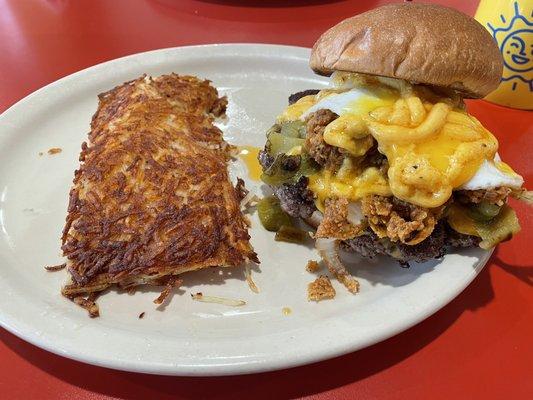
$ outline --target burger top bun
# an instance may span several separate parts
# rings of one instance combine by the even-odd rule
[[[329,75],[335,71],[355,72],[402,79],[415,83],[454,89],[464,97],[477,98],[484,97],[499,85],[503,67],[503,61],[497,45],[487,30],[472,18],[453,9],[437,5],[401,3],[383,6],[344,20],[327,31],[320,37],[313,47],[310,60],[310,67],[320,75]]]

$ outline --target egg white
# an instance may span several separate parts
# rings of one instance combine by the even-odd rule
[[[357,100],[372,98],[377,100],[379,98],[366,89],[353,89],[348,91],[326,97],[321,100],[309,108],[300,118],[304,121],[306,117],[317,110],[324,109],[330,110],[340,116],[349,112],[354,113],[354,106]]]
[[[520,175],[507,173],[502,171],[495,166],[494,162],[486,160],[484,161],[473,177],[457,189],[464,190],[493,189],[499,187],[519,188],[523,185],[524,181]]]

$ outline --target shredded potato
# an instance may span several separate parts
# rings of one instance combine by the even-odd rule
[[[206,296],[201,293],[197,293],[195,294],[191,294],[192,299],[200,302],[220,304],[229,306],[233,306],[233,307],[246,305],[246,302],[242,300],[232,299],[213,296]]]
[[[250,267],[249,264],[246,264],[245,267],[245,274],[246,280],[250,289],[255,293],[259,293],[259,289],[255,283],[252,278],[252,272]]]

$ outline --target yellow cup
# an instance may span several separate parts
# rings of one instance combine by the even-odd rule
[[[497,42],[504,59],[504,66],[502,80],[498,88],[484,99],[499,104],[511,107],[529,110],[533,110],[533,0],[481,0],[475,16],[478,21],[487,28]]]

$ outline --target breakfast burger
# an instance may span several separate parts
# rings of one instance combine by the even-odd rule
[[[463,99],[484,97],[498,86],[502,72],[502,57],[490,34],[475,20],[453,9],[435,5],[404,3],[384,6],[344,20],[324,33],[315,44],[311,52],[310,67],[318,74],[331,77],[328,89],[303,91],[290,96],[288,106],[267,133],[266,145],[258,157],[263,169],[262,180],[272,187],[275,197],[269,200],[272,207],[277,204],[286,215],[302,219],[315,227],[316,246],[328,267],[337,276],[346,274],[337,254],[339,247],[369,258],[381,255],[392,257],[404,265],[442,257],[447,249],[479,246],[488,249],[516,234],[520,229],[516,214],[507,203],[508,196],[525,199],[529,196],[522,187],[524,179],[498,157],[498,140],[478,120],[467,112]]]

